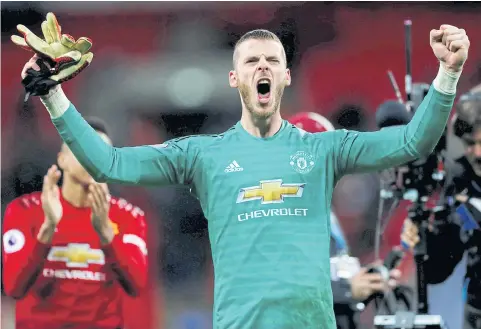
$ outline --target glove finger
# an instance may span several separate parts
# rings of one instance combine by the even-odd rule
[[[12,35],[11,37],[11,41],[18,46],[26,50],[33,52],[33,48],[32,50],[25,41],[25,39],[21,37],[16,35]]]
[[[23,25],[19,24],[21,25],[17,25],[17,28],[20,33],[24,36],[25,41],[29,47],[33,49],[35,52],[43,55],[47,57],[52,58],[50,45],[33,33],[27,28]]]
[[[82,57],[82,59],[87,63],[87,67],[92,61],[94,56],[93,53],[90,52],[85,54]]]
[[[43,40],[39,38],[25,26],[21,24],[20,24],[18,25],[17,26],[17,30],[20,32],[24,39],[24,43],[30,48],[34,51],[36,51],[36,49],[29,44],[27,40],[27,36],[29,36],[31,38],[32,42],[37,43],[36,41],[32,41],[36,39],[41,40]],[[17,43],[18,40],[15,36],[15,41],[12,37],[12,41],[22,47],[24,47],[23,44]]]
[[[62,55],[62,56],[55,59],[56,64],[55,66],[56,72],[61,70],[68,66],[69,66],[80,61],[82,56],[80,52],[76,50],[72,51]]]
[[[75,40],[72,36],[67,34],[63,34],[62,36],[61,43],[66,47],[71,49],[75,47]]]
[[[92,43],[91,39],[84,37],[80,37],[77,41],[75,45],[75,48],[83,54],[87,53],[90,49],[92,47]]]
[[[54,60],[54,59],[50,45],[43,40],[32,34],[28,34],[25,38],[26,43],[38,54],[51,59]]]
[[[67,81],[73,78],[90,65],[91,62],[93,58],[93,54],[92,53],[88,53],[84,55],[83,55],[79,62],[75,64],[65,68],[49,78],[60,83]]]
[[[53,43],[53,38],[50,33],[50,30],[49,30],[47,21],[43,21],[41,25],[41,26],[45,41],[50,44],[51,43]]]
[[[32,32],[25,26],[21,24],[19,24],[17,25],[17,29],[24,37],[28,34],[33,34],[33,32]]]
[[[52,37],[54,41],[60,41],[61,39],[61,27],[58,22],[56,17],[53,13],[49,12],[47,15],[47,22],[48,28]]]

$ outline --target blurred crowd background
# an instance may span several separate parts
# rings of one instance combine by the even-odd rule
[[[43,175],[55,159],[61,142],[46,112],[36,98],[24,107],[20,73],[30,54],[14,46],[9,39],[20,22],[38,33],[47,11],[56,13],[64,32],[76,37],[87,36],[93,40],[94,59],[91,66],[77,78],[64,84],[63,88],[70,99],[84,115],[95,115],[108,122],[116,146],[155,144],[183,135],[221,132],[234,125],[240,117],[240,103],[237,90],[229,88],[227,77],[232,65],[233,45],[240,36],[251,29],[264,28],[277,33],[285,46],[294,84],[286,90],[282,109],[285,118],[299,111],[313,111],[328,117],[336,127],[363,131],[375,130],[374,113],[381,103],[395,96],[386,72],[391,69],[401,88],[404,84],[405,62],[403,21],[408,18],[413,21],[413,81],[431,83],[439,67],[429,44],[429,31],[446,22],[466,29],[471,40],[481,40],[481,5],[477,3],[444,3],[254,2],[2,2],[1,87],[1,195],[2,215],[8,202],[22,194],[40,190]],[[184,188],[147,188],[111,186],[113,194],[123,197],[143,208],[149,222],[150,290],[129,311],[128,317],[135,328],[211,329],[212,291],[212,266],[205,219],[198,203]],[[347,236],[353,254],[366,263],[373,261],[374,231],[379,198],[379,176],[373,175],[346,176],[336,188],[333,207]],[[471,47],[470,56],[458,88],[460,94],[481,81],[481,47]],[[401,205],[388,226],[382,245],[382,256],[399,243],[399,233],[406,205]],[[2,297],[2,328],[12,328],[13,300]],[[405,281],[412,278],[412,263],[408,259],[402,265]],[[366,316],[365,322],[373,321]]]

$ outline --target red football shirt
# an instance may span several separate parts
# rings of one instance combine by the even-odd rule
[[[123,328],[122,298],[126,293],[135,297],[146,284],[147,278],[147,249],[145,240],[146,226],[143,211],[122,199],[112,198],[109,217],[116,236],[109,245],[101,246],[99,237],[92,227],[89,208],[76,208],[62,198],[63,216],[55,232],[51,245],[46,245],[39,242],[36,237],[44,218],[39,192],[17,198],[8,205],[4,218],[3,231],[4,286],[7,294],[17,299],[16,308],[16,329],[68,328],[73,329],[104,329]]]

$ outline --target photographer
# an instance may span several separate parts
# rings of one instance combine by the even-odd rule
[[[364,308],[363,302],[375,294],[381,294],[395,288],[401,275],[400,271],[396,269],[389,271],[390,278],[387,283],[380,273],[370,273],[370,266],[360,267],[359,262],[356,258],[349,257],[349,252],[346,240],[342,229],[335,214],[331,212],[330,222],[331,226],[331,245],[330,249],[331,261],[331,285],[332,287],[337,328],[340,329],[354,329],[358,327],[360,313]],[[315,133],[334,130],[333,125],[324,117],[316,113],[308,112],[301,112],[290,118],[289,122],[306,131],[311,133]]]
[[[466,253],[467,259],[466,278],[468,282],[464,315],[464,329],[481,329],[481,259],[479,251],[481,247],[481,232],[480,228],[481,218],[481,85],[479,85],[461,97],[457,105],[456,117],[454,119],[453,128],[455,135],[461,138],[465,147],[465,152],[463,156],[455,160],[452,165],[447,165],[446,170],[449,178],[444,189],[445,211],[439,212],[430,226],[426,236],[428,258],[425,267],[427,284],[437,284],[443,282],[448,278]],[[406,218],[401,237],[402,241],[412,249],[419,241],[418,227]]]
[[[331,274],[331,285],[332,287],[337,328],[340,329],[353,329],[358,328],[360,312],[364,309],[365,304],[363,303],[375,294],[382,294],[393,289],[398,285],[398,281],[401,276],[401,272],[395,268],[389,272],[390,280],[386,282],[380,273],[370,273],[371,266],[378,265],[377,263],[362,267],[357,262],[357,271],[352,257],[348,257],[348,250],[340,227],[335,214],[331,213],[331,260],[337,260],[334,272],[339,272]],[[350,267],[352,276],[347,275],[344,277],[338,274],[345,271],[346,267]],[[341,264],[344,260],[350,264]]]

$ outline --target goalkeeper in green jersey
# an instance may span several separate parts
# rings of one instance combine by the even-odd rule
[[[430,153],[444,130],[455,96],[456,86],[468,53],[469,41],[464,30],[446,24],[430,32],[429,42],[441,66],[429,92],[409,124],[374,132],[361,133],[343,130],[310,134],[284,121],[279,111],[284,88],[290,85],[291,79],[283,46],[274,34],[263,29],[246,33],[236,44],[233,56],[233,68],[229,75],[230,86],[239,90],[242,107],[241,119],[235,126],[220,135],[183,137],[157,145],[117,148],[106,144],[85,121],[57,84],[52,86],[47,94],[41,98],[62,138],[88,172],[99,182],[162,186],[174,184],[187,185],[200,202],[208,222],[215,273],[213,324],[214,329],[274,329],[314,328],[331,329],[336,328],[330,280],[330,229],[329,221],[332,193],[336,183],[344,174],[374,171],[399,165]],[[37,55],[24,67],[22,78],[40,70]],[[29,87],[35,91],[35,82]]]

